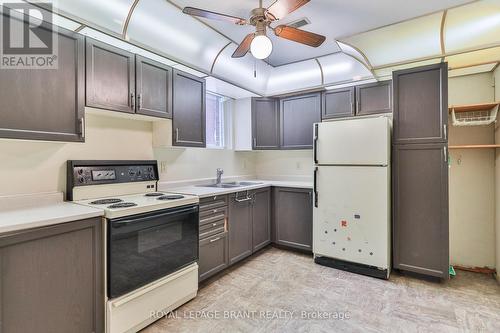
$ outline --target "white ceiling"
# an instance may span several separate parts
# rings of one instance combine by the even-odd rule
[[[409,1],[391,0],[379,0],[375,1],[363,0],[311,0],[308,4],[274,24],[285,24],[305,17],[309,19],[311,23],[302,29],[325,35],[327,38],[325,43],[318,48],[314,48],[278,38],[269,32],[274,47],[272,54],[267,60],[272,66],[278,66],[289,63],[317,57],[340,51],[334,40],[349,36],[390,24],[471,2],[471,0],[437,0]],[[251,9],[258,7],[258,0],[167,0],[180,7],[191,6],[249,19]],[[206,23],[229,38],[238,43],[249,33],[253,32],[254,28],[250,26],[239,26],[224,22],[202,19]],[[263,4],[266,8],[275,0],[263,0]]]

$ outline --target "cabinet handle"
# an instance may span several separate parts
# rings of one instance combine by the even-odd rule
[[[83,116],[79,121],[80,123],[80,134],[82,138],[85,138],[85,120]]]
[[[131,93],[131,108],[134,109],[135,109],[135,94],[133,93]]]
[[[354,104],[351,100],[350,104],[351,114],[354,114],[354,109],[353,111],[354,107]]]
[[[255,148],[257,146],[256,139],[254,136],[253,141],[253,147]]]
[[[138,102],[138,109],[142,109],[142,94],[138,94],[138,98],[137,96]]]
[[[445,145],[443,148],[444,158],[444,162],[446,163],[448,162],[447,153],[447,148]]]
[[[217,226],[217,223],[213,223],[212,226]]]
[[[179,130],[177,127],[175,130],[175,141],[178,142],[179,142]]]
[[[359,98],[356,102],[356,113],[357,115],[360,111],[360,102]]]
[[[447,125],[445,124],[443,125],[444,139],[447,140]]]
[[[317,209],[318,205],[318,201],[317,184],[317,175],[318,169],[319,168],[315,167],[314,172],[313,186],[314,198],[314,205]]]
[[[318,124],[315,124],[314,136],[313,145],[313,155],[314,163],[317,164],[318,164],[317,153],[317,149],[318,137],[319,129]]]
[[[218,238],[211,239],[210,242],[211,243],[217,241],[221,239],[221,237],[216,237]]]

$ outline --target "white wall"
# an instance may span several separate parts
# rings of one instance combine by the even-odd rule
[[[496,215],[496,258],[497,276],[497,280],[500,281],[500,149],[496,149],[496,161],[495,165],[496,187],[495,199]],[[495,101],[500,102],[500,67],[497,67],[494,73],[495,91]],[[497,123],[495,131],[495,143],[500,144],[500,131]]]
[[[450,150],[451,162],[449,173],[450,178],[449,187],[450,231],[450,264],[471,267],[495,267],[495,151],[491,149],[456,149]],[[493,78],[490,72],[483,74],[449,78],[449,105],[456,105],[492,102],[494,98]],[[494,126],[452,127],[450,121],[449,132],[449,145],[474,144],[489,144],[494,143]]]

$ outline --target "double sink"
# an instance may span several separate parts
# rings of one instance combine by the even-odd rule
[[[223,182],[218,184],[198,185],[196,186],[200,187],[219,188],[236,188],[246,186],[250,186],[262,184],[261,182],[254,182],[242,181],[240,182]]]

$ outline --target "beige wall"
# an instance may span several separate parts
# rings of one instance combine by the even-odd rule
[[[449,173],[450,245],[450,256],[451,264],[472,267],[495,267],[495,152],[491,149],[459,149],[450,151],[451,161]],[[490,72],[483,74],[449,78],[449,105],[455,105],[491,102],[494,98],[493,78]],[[449,131],[449,145],[472,144],[487,144],[494,143],[494,126],[453,127],[450,122]]]
[[[11,140],[0,140],[0,196],[5,195],[61,191],[65,191],[66,181],[66,160],[71,159],[157,159],[161,162],[166,162],[166,169],[160,175],[161,180],[166,181],[206,178],[215,178],[215,168],[222,167],[226,176],[255,175],[254,153],[236,152],[229,150],[219,150],[188,148],[184,149],[158,148],[153,149],[152,142],[152,122],[146,121],[119,118],[86,113],[86,143],[63,143]]]
[[[86,143],[63,143],[11,140],[0,140],[0,195],[21,194],[44,192],[61,191],[65,190],[66,182],[66,161],[70,159],[149,159],[153,158],[153,151],[151,145],[151,122],[105,117],[93,115],[86,115]]]
[[[295,177],[300,178],[305,177],[312,178],[313,171],[312,150],[296,150],[294,151],[263,151],[256,153],[256,165],[255,167],[256,173],[259,177],[264,178]]]
[[[500,149],[496,149],[495,177],[496,181],[496,192],[495,196],[496,218],[496,266],[498,271],[497,274],[497,280],[500,280]],[[494,73],[495,91],[495,101],[500,102],[500,67],[497,67]],[[495,136],[495,143],[500,144],[500,131],[496,123]]]

